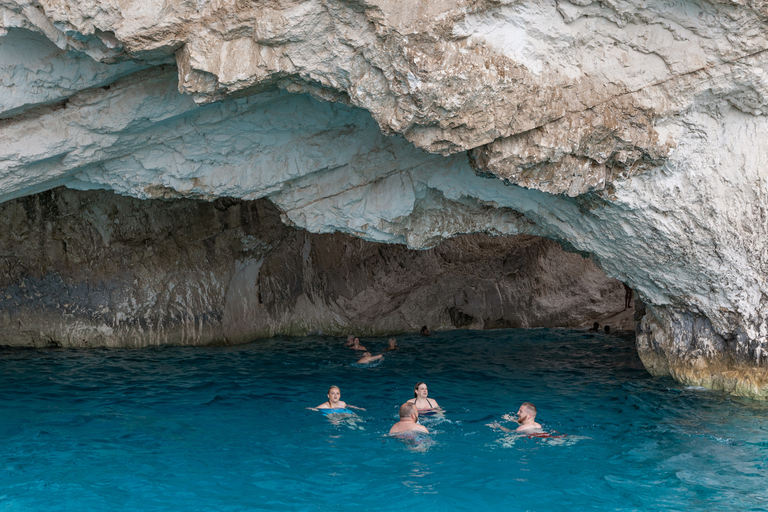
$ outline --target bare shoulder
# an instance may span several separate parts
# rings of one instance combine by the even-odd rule
[[[532,424],[523,425],[519,426],[516,430],[516,431],[523,432],[528,432],[533,431],[542,430],[542,426],[540,424],[536,423],[530,423]]]

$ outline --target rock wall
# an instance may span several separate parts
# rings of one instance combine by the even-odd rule
[[[309,333],[382,335],[417,330],[425,324],[434,329],[471,328],[580,326],[623,308],[623,285],[605,276],[588,258],[564,252],[556,243],[532,236],[495,237],[467,235],[448,240],[429,250],[415,251],[400,245],[367,242],[342,234],[316,234],[283,225],[279,211],[266,200],[248,201],[222,198],[212,202],[188,199],[143,201],[103,191],[82,192],[62,188],[2,203],[0,217],[8,229],[0,233],[0,344],[19,346],[141,346],[161,344],[243,343],[260,336]]]
[[[202,1],[0,0],[0,65],[4,81],[0,101],[0,202],[63,186],[83,190],[102,188],[139,198],[269,198],[288,223],[318,233],[342,232],[369,240],[426,248],[461,233],[540,235],[591,256],[607,274],[631,285],[649,307],[638,348],[655,372],[752,396],[768,397],[762,376],[767,374],[763,353],[767,350],[768,192],[768,117],[768,11],[758,2],[617,0],[606,2],[556,0],[405,2],[397,0],[310,1],[249,4],[224,0]]]

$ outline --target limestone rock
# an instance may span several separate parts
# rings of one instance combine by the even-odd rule
[[[532,236],[502,237],[468,235],[445,241],[434,249],[419,252],[400,245],[372,243],[341,234],[317,235],[283,225],[278,211],[267,201],[217,200],[212,203],[189,199],[141,201],[102,191],[83,192],[58,189],[0,204],[0,216],[11,228],[0,233],[0,344],[22,346],[115,347],[178,344],[240,343],[262,336],[311,333],[383,335],[416,330],[426,323],[431,329],[578,326],[623,308],[621,283],[606,277],[589,259],[563,252],[556,243]]]
[[[759,384],[767,371],[761,354],[767,349],[768,198],[768,121],[768,12],[760,2],[670,2],[565,0],[404,2],[399,0],[272,2],[253,4],[223,0],[208,1],[0,0],[0,61],[4,87],[0,99],[0,202],[23,197],[62,185],[78,189],[102,188],[139,198],[268,198],[281,210],[284,221],[317,233],[342,232],[370,240],[425,248],[462,233],[541,235],[591,256],[607,274],[631,285],[648,305],[647,336],[639,347],[653,346],[654,366],[708,385],[724,381],[723,371]],[[696,357],[676,357],[698,349],[694,337],[705,331],[707,339],[729,341],[707,343],[708,364],[688,372]],[[754,396],[768,397],[768,387],[721,386]],[[742,354],[738,368],[728,364],[732,353]]]

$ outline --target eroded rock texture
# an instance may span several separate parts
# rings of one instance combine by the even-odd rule
[[[552,241],[530,236],[497,237],[467,235],[448,240],[427,251],[415,251],[401,245],[366,242],[343,234],[314,234],[284,225],[276,208],[266,200],[248,201],[222,198],[212,202],[186,199],[142,201],[103,191],[80,192],[61,188],[0,204],[0,216],[10,227],[0,235],[0,343],[27,346],[141,346],[159,344],[239,343],[274,334],[305,334],[309,332],[377,334],[417,331],[424,323],[436,329],[556,326],[580,326],[623,307],[623,286],[608,278],[589,259],[566,253]]]
[[[755,396],[768,397],[764,352],[768,349],[766,277],[768,261],[767,162],[768,13],[760,2],[686,1],[569,1],[565,0],[404,2],[395,0],[333,2],[322,0],[249,3],[222,0],[208,1],[0,0],[4,36],[0,40],[3,88],[0,93],[0,200],[6,201],[63,185],[79,189],[103,188],[139,198],[270,198],[287,222],[315,232],[344,232],[369,240],[429,247],[460,233],[533,234],[550,238],[592,256],[610,276],[632,285],[648,306],[638,347],[651,372]]]

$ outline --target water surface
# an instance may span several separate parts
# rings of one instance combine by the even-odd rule
[[[356,356],[339,338],[323,337],[262,339],[245,346],[204,348],[173,347],[132,350],[0,349],[0,511],[150,510],[157,511],[223,510],[509,510],[763,510],[768,509],[766,404],[699,389],[688,389],[670,380],[650,377],[639,362],[632,339],[566,330],[538,329],[439,333],[429,338],[399,337],[401,349],[368,368],[353,364]],[[426,444],[415,446],[385,436],[397,417],[398,404],[412,397],[415,382],[427,381],[431,396],[446,409],[445,420],[423,419],[432,433]],[[565,439],[541,440],[496,432],[485,425],[516,409],[526,400],[539,407],[538,421],[548,430],[569,434]],[[305,407],[321,404],[330,384],[340,385],[345,402],[365,408],[354,421],[335,422]],[[386,339],[362,339],[375,354],[386,346]]]

